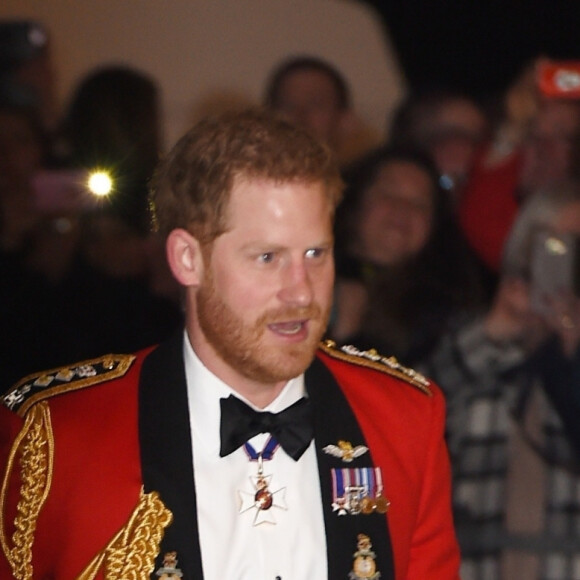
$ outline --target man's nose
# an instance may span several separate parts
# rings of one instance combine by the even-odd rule
[[[307,306],[312,302],[313,296],[312,284],[308,270],[305,264],[301,262],[300,263],[290,264],[284,271],[282,275],[282,284],[279,293],[279,297],[284,303],[300,306]]]

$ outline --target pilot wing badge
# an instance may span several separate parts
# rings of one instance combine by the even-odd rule
[[[345,462],[350,463],[356,458],[364,454],[368,451],[368,447],[361,445],[353,446],[349,441],[339,440],[337,445],[332,444],[326,445],[323,449],[324,452],[337,458],[341,459]]]

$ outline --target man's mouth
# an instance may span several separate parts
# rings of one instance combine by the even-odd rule
[[[302,320],[303,321],[296,321],[282,322],[272,323],[268,325],[271,330],[279,334],[291,336],[297,334],[305,327],[306,321]]]

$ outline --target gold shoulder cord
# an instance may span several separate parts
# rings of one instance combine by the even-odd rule
[[[24,426],[15,441],[10,453],[0,493],[0,540],[3,552],[12,569],[14,577],[18,580],[29,580],[33,579],[32,556],[32,548],[37,521],[41,509],[48,495],[52,478],[54,443],[49,410],[46,402],[37,405],[27,414]],[[9,482],[19,449],[20,451],[21,480],[20,497],[17,507],[17,514],[14,521],[15,529],[12,538],[12,548],[7,541],[4,517]]]
[[[49,408],[47,402],[40,402],[33,406],[26,415],[25,423],[11,449],[0,491],[0,544],[16,580],[33,580],[32,551],[38,516],[48,496],[52,481],[54,444]],[[105,580],[149,580],[159,548],[164,529],[171,523],[172,514],[164,505],[156,492],[146,494],[141,490],[139,501],[128,522],[115,536],[104,550],[100,552],[80,575],[77,580],[93,580],[100,570],[104,570]],[[20,497],[14,522],[15,526],[11,544],[6,536],[5,512],[9,483],[20,451],[21,480]]]
[[[115,536],[104,550],[100,552],[79,576],[76,580],[93,580],[100,570],[104,571],[105,580],[149,580],[165,528],[172,522],[172,514],[164,505],[156,492],[146,494],[141,490],[138,504],[127,523]]]

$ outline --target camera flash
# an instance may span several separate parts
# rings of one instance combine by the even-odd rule
[[[106,196],[111,192],[112,188],[112,180],[109,174],[103,171],[98,171],[90,174],[88,181],[88,188],[94,195],[99,196]]]

